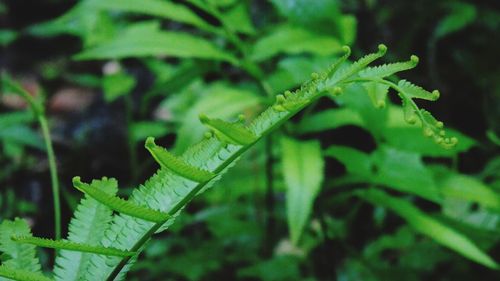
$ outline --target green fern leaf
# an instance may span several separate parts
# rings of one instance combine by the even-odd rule
[[[86,194],[78,206],[70,222],[69,227],[68,241],[97,246],[101,246],[100,242],[104,235],[105,230],[109,227],[109,223],[112,218],[112,210],[87,195]],[[59,281],[74,280],[84,280],[88,279],[84,275],[87,267],[90,265],[93,254],[66,250],[59,250],[56,259],[54,273],[55,278]],[[91,184],[97,187],[101,190],[111,195],[116,194],[118,184],[115,179],[102,178],[101,180],[93,180]]]
[[[55,240],[43,238],[28,236],[22,236],[14,235],[11,239],[18,243],[30,244],[35,246],[48,248],[68,250],[73,251],[93,253],[105,255],[117,256],[122,257],[132,256],[137,253],[132,252],[124,251],[113,248],[108,248],[104,247],[94,246],[86,244],[77,243],[66,240]]]
[[[224,121],[220,119],[212,119],[202,114],[200,117],[200,121],[204,124],[211,128],[222,141],[233,144],[240,145],[248,145],[256,141],[257,136],[249,130],[245,128],[242,124],[236,123],[231,123]]]
[[[239,158],[246,151],[258,140],[275,130],[293,116],[300,110],[322,96],[327,95],[329,91],[339,92],[344,84],[357,82],[347,80],[362,70],[370,63],[385,53],[386,47],[381,45],[377,54],[370,55],[349,66],[341,68],[330,76],[328,72],[313,75],[313,79],[303,84],[301,88],[293,93],[289,92],[284,95],[284,101],[293,104],[293,110],[288,110],[278,102],[263,112],[247,126],[222,121],[210,122],[212,119],[201,117],[202,121],[212,129],[218,138],[209,137],[189,148],[186,152],[178,157],[188,164],[203,170],[211,171],[216,176],[207,182],[198,183],[184,177],[169,169],[159,169],[145,184],[134,190],[129,198],[129,202],[171,214],[171,219],[156,224],[124,214],[119,214],[115,216],[111,225],[107,230],[101,242],[103,246],[125,250],[140,251],[151,235],[166,228],[173,223],[174,218],[193,197],[212,186]],[[132,265],[135,259],[98,255],[93,254],[91,264],[83,273],[84,279],[93,280],[122,280]],[[389,82],[381,79],[380,83]]]
[[[365,56],[348,66],[339,70],[339,71],[335,72],[331,79],[328,82],[328,86],[331,87],[336,84],[340,81],[348,78],[356,74],[360,71],[364,69],[372,62],[381,57],[385,55],[387,48],[384,44],[380,44],[376,53],[369,54]]]
[[[411,69],[417,66],[419,61],[418,56],[412,55],[409,61],[403,62],[399,62],[381,65],[380,66],[368,67],[363,70],[359,72],[359,76],[365,78],[369,77],[372,78],[384,78],[392,75],[399,72]]]
[[[328,78],[337,71],[342,64],[348,59],[351,54],[351,50],[349,46],[343,46],[342,48],[344,52],[344,55],[343,55],[332,64],[325,73],[325,78]]]
[[[417,122],[418,118],[412,103],[410,99],[400,94],[399,96],[400,96],[402,100],[402,104],[404,116],[405,121],[410,124],[414,124]]]
[[[170,216],[167,214],[160,211],[155,210],[144,207],[125,200],[116,196],[112,196],[105,192],[92,185],[86,184],[80,181],[80,177],[73,177],[73,185],[79,190],[90,196],[102,204],[106,205],[111,209],[118,212],[125,214],[148,221],[159,223],[167,220]]]
[[[368,91],[367,92],[369,97],[373,104],[376,108],[381,108],[385,107],[387,95],[389,91],[389,86],[384,84],[373,82],[363,83],[364,88]]]
[[[188,179],[190,179],[196,182],[204,182],[208,181],[216,175],[210,172],[196,167],[186,163],[185,161],[180,158],[175,156],[169,152],[165,149],[156,145],[153,137],[148,137],[145,144],[146,149],[150,152],[153,157],[163,168],[167,168],[180,175]]]
[[[435,90],[432,92],[427,91],[420,87],[415,85],[410,82],[406,80],[401,80],[398,82],[398,86],[401,92],[410,98],[416,98],[428,100],[433,101],[437,100],[440,96],[439,91]]]
[[[18,270],[23,270],[35,273],[41,273],[41,268],[40,263],[36,255],[35,245],[19,244],[11,240],[11,236],[16,235],[31,235],[31,231],[26,221],[22,219],[17,218],[13,221],[5,220],[0,225],[0,252],[2,252],[1,260],[3,265],[11,269]]]
[[[4,265],[0,265],[0,280],[4,280],[4,278],[8,278],[6,280],[30,281],[51,281],[53,280],[49,278],[40,273],[35,273],[27,270],[15,269],[9,267]]]

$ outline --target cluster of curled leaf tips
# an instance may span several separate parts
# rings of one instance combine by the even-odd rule
[[[417,106],[413,99],[421,99],[431,101],[437,100],[440,95],[438,89],[430,92],[404,79],[396,83],[385,79],[399,72],[411,69],[417,66],[419,58],[412,54],[409,61],[392,63],[375,66],[368,66],[375,60],[384,56],[387,50],[386,45],[380,44],[378,48],[378,52],[370,54],[349,65],[345,63],[351,52],[348,46],[343,47],[344,55],[326,71],[320,74],[312,72],[311,79],[294,92],[287,91],[282,95],[278,95],[273,109],[280,112],[293,111],[308,103],[319,94],[325,93],[334,97],[340,96],[348,84],[360,83],[367,87],[378,86],[377,90],[368,92],[369,96],[375,107],[382,108],[386,106],[386,99],[390,88],[396,91],[401,99],[405,119],[407,123],[412,124],[420,123],[423,129],[423,133],[426,137],[430,137],[438,144],[445,148],[453,148],[459,141],[454,137],[446,137],[443,122],[436,120],[431,113]]]
[[[281,95],[277,95],[275,103],[247,126],[242,115],[236,122],[229,122],[200,115],[200,121],[211,130],[205,135],[208,140],[199,143],[192,151],[181,156],[174,155],[162,147],[156,145],[153,137],[146,140],[145,147],[162,168],[137,191],[135,200],[126,200],[116,196],[117,188],[117,180],[104,178],[89,184],[82,182],[78,176],[73,179],[73,185],[92,199],[113,211],[126,215],[111,222],[111,213],[107,214],[109,218],[109,233],[120,232],[123,225],[125,231],[137,231],[129,225],[141,226],[136,219],[152,223],[150,229],[143,234],[139,229],[142,238],[133,245],[116,244],[120,247],[105,247],[102,241],[96,244],[80,243],[69,236],[67,240],[52,240],[17,234],[11,237],[12,242],[78,252],[92,253],[102,257],[120,257],[119,262],[108,260],[114,269],[108,276],[108,280],[112,280],[121,272],[132,256],[136,256],[151,236],[166,222],[175,216],[182,207],[203,188],[216,180],[245,150],[314,100],[327,95],[335,97],[343,93],[346,86],[355,83],[368,87],[376,86],[377,91],[368,91],[370,99],[376,107],[384,107],[389,89],[395,90],[401,98],[405,119],[410,125],[420,122],[425,136],[433,138],[435,142],[446,148],[452,148],[457,142],[457,138],[446,138],[442,122],[436,120],[428,111],[421,109],[415,104],[414,99],[435,100],[440,96],[438,91],[429,92],[405,80],[395,83],[385,79],[396,73],[413,68],[418,64],[418,58],[413,55],[409,61],[386,64],[372,67],[368,65],[384,55],[387,49],[384,45],[379,45],[378,52],[366,56],[353,63],[345,62],[350,54],[350,47],[344,47],[344,54],[322,74],[313,73],[310,80],[294,91],[287,91]],[[40,274],[0,265],[0,276],[18,280],[52,280]],[[90,224],[84,217],[97,208],[89,201],[82,200],[70,225],[70,235],[72,227],[81,227]],[[156,205],[152,203],[159,194],[176,202],[170,209],[160,210],[165,202],[161,202]],[[189,189],[184,193],[163,193],[182,185]],[[61,278],[67,264],[58,264],[56,276]],[[73,263],[67,254],[61,254],[61,263]],[[212,138],[218,140],[225,149],[214,148]],[[95,265],[107,274],[107,263]],[[205,156],[201,151],[210,151]],[[115,242],[117,236],[111,236]],[[210,160],[212,165],[206,165]]]

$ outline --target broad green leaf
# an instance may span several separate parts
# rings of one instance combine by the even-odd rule
[[[29,271],[37,273],[41,272],[40,262],[36,256],[36,251],[35,246],[26,244],[19,244],[10,239],[12,235],[23,235],[32,236],[31,231],[26,221],[22,219],[17,218],[13,221],[5,220],[0,224],[0,258],[3,265],[12,269],[16,269]],[[0,280],[7,280],[2,278],[0,276]]]
[[[17,32],[7,29],[0,29],[0,46],[6,46],[8,45],[15,40],[18,36]]]
[[[317,0],[313,1],[307,0],[271,0],[271,1],[277,9],[280,14],[294,24],[302,26],[310,30],[318,31],[324,34],[330,34],[335,36],[345,44],[349,45],[353,43],[356,35],[356,26],[357,22],[355,17],[351,15],[343,15],[340,10],[340,1],[332,0]]]
[[[270,58],[282,53],[289,54],[295,54],[308,53],[325,56],[342,52],[342,44],[335,37],[318,34],[300,27],[288,25],[281,25],[272,30],[266,35],[258,40],[254,45],[251,54],[251,59],[255,61],[262,61]]]
[[[10,126],[22,124],[26,124],[35,121],[34,115],[32,111],[30,110],[26,110],[28,111],[19,111],[4,113],[0,114],[0,128],[4,128]]]
[[[440,190],[445,197],[465,200],[478,203],[483,206],[500,212],[500,194],[496,192],[480,181],[472,177],[451,172],[446,174],[439,174],[435,177],[439,186]]]
[[[288,138],[283,138],[281,142],[282,154],[282,164],[283,174],[287,188],[286,197],[287,218],[292,242],[297,245],[306,226],[312,211],[314,201],[320,190],[324,175],[324,161],[321,154],[321,148],[319,142],[315,141],[299,141]]]
[[[308,133],[312,133],[339,128],[340,127],[348,125],[353,125],[361,127],[365,126],[362,118],[358,112],[347,107],[343,108],[325,110],[308,116],[302,119],[297,128],[298,132],[303,134]]]
[[[451,9],[450,13],[440,20],[435,30],[434,35],[436,38],[440,38],[452,33],[458,31],[462,29],[471,23],[475,20],[477,15],[476,6],[470,3],[461,2],[457,1],[457,2],[450,2]]]
[[[19,124],[20,125],[15,125],[3,127],[0,127],[0,139],[19,144],[36,148],[41,150],[45,150],[45,146],[42,137],[38,134],[32,129],[28,126]]]
[[[90,7],[96,9],[127,12],[137,13],[166,18],[171,20],[189,24],[202,28],[210,28],[210,25],[208,24],[192,11],[183,5],[174,3],[170,1],[154,0],[143,0],[139,1],[133,0],[88,0],[84,3]]]
[[[102,82],[102,86],[104,93],[104,98],[107,103],[115,101],[118,98],[129,93],[136,85],[136,81],[133,76],[127,74],[123,72],[118,72],[118,73],[107,75],[103,78]]]
[[[139,142],[144,141],[148,137],[153,137],[158,138],[162,137],[168,133],[169,129],[164,122],[156,121],[141,121],[139,122],[134,122],[131,126],[130,131],[131,129],[132,138],[134,142]]]
[[[267,260],[260,261],[250,266],[238,270],[238,277],[244,279],[250,278],[250,280],[282,281],[288,280],[290,281],[303,280],[299,278],[300,276],[299,259],[295,257],[288,255],[284,255],[280,256],[277,256],[271,259]]]
[[[206,130],[203,125],[199,120],[199,114],[202,113],[214,118],[218,118],[228,120],[243,112],[243,110],[253,107],[259,103],[260,99],[255,92],[245,89],[233,87],[223,83],[216,83],[202,89],[202,97],[195,102],[184,116],[178,132],[174,150],[174,153],[179,153],[184,151],[187,147],[200,139]]]
[[[100,43],[110,38],[114,33],[116,27],[110,16],[106,12],[100,11],[92,7],[88,6],[86,0],[77,4],[67,12],[55,19],[46,22],[38,23],[28,28],[28,32],[33,35],[45,37],[50,36],[56,36],[62,34],[67,34],[80,37],[83,41],[85,46],[89,46]]]
[[[386,146],[382,146],[372,154],[372,160],[376,170],[371,179],[372,182],[386,186],[395,189],[399,191],[417,195],[428,200],[439,203],[441,199],[438,189],[430,171],[424,165],[419,154],[402,151]]]
[[[356,149],[350,147],[342,146],[331,146],[323,152],[325,156],[331,157],[336,159],[343,164],[346,168],[347,172],[355,175],[363,177],[365,179],[369,179],[371,175],[372,159],[371,161],[370,155]]]
[[[85,50],[74,57],[79,60],[100,59],[116,59],[132,57],[167,56],[183,58],[198,58],[214,60],[223,60],[236,63],[236,59],[229,54],[219,49],[211,42],[203,38],[186,33],[161,30],[158,22],[142,22],[131,25],[117,34],[113,38],[94,47]]]
[[[466,151],[477,144],[475,140],[452,129],[447,129],[447,135],[458,138],[459,141],[455,147],[451,149],[444,149],[440,146],[436,145],[432,139],[423,137],[421,128],[409,125],[404,127],[388,127],[384,129],[383,134],[385,141],[391,146],[406,151],[418,153],[424,156],[441,157],[450,157]]]
[[[471,260],[493,269],[498,269],[499,267],[497,263],[466,236],[455,229],[448,226],[421,211],[410,203],[404,200],[391,196],[380,190],[373,189],[359,191],[358,195],[362,198],[377,206],[382,206],[391,210],[403,218],[417,231],[433,239],[438,243],[455,251],[467,258]]]
[[[249,9],[248,5],[243,1],[236,5],[228,11],[222,15],[225,23],[235,30],[242,33],[249,34],[254,34],[255,30],[250,16]]]

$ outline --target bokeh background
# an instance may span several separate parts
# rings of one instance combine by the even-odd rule
[[[365,111],[353,101],[324,101],[293,120],[282,133],[303,141],[319,139],[321,147],[346,146],[368,153],[379,150],[382,144],[413,153],[396,159],[388,169],[407,169],[400,177],[409,179],[423,177],[417,170],[424,166],[435,175],[438,166],[468,177],[499,194],[500,190],[500,5],[498,1],[377,1],[292,0],[246,1],[230,0],[210,1],[220,14],[207,13],[196,1],[168,1],[192,11],[202,23],[179,20],[156,9],[142,10],[112,1],[29,0],[0,0],[0,68],[17,81],[37,99],[44,99],[55,149],[61,186],[63,233],[81,194],[71,187],[71,177],[78,175],[87,180],[104,176],[118,178],[123,197],[153,173],[157,166],[142,145],[146,137],[155,135],[158,143],[179,153],[202,136],[204,128],[196,120],[201,111],[229,119],[241,112],[253,117],[271,102],[262,85],[273,95],[301,84],[311,72],[323,69],[339,55],[342,44],[351,45],[355,59],[375,50],[380,42],[390,48],[383,62],[404,61],[413,53],[420,58],[419,66],[401,76],[427,89],[439,89],[442,97],[436,102],[419,103],[458,135],[463,146],[449,152],[435,152],[440,148],[428,148],[421,134],[400,135],[346,121],[346,125],[327,125],[334,121],[318,114],[330,108],[350,108],[355,112]],[[282,172],[282,148],[277,136],[252,150],[221,183],[191,203],[170,230],[154,239],[130,274],[130,280],[497,280],[498,272],[472,262],[417,233],[400,218],[382,207],[343,197],[342,192],[360,186],[385,185],[369,179],[355,184],[347,176],[357,177],[340,157],[326,158],[322,186],[309,207],[312,211],[300,243],[295,245],[289,239],[286,210],[287,185]],[[23,217],[29,220],[36,235],[52,237],[54,233],[49,167],[40,131],[25,102],[17,96],[3,92],[0,101],[0,219]],[[500,235],[499,212],[469,200],[439,205],[403,192],[403,196],[428,213],[450,218],[498,262],[500,255]],[[205,40],[180,47],[181,51],[141,49],[140,45],[164,31],[180,32]],[[228,54],[241,60],[240,52],[259,69],[239,67],[223,56]],[[39,250],[45,270],[52,266],[53,252]],[[198,50],[206,41],[220,50],[213,53]],[[239,40],[233,41],[225,35],[223,20]],[[389,95],[390,102],[400,104],[396,95]],[[416,159],[418,168],[404,165]],[[16,122],[12,121],[12,113],[20,114]]]

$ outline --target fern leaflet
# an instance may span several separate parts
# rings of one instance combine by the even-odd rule
[[[77,243],[65,240],[55,240],[43,238],[28,236],[12,236],[12,240],[18,243],[22,243],[29,244],[41,247],[67,250],[74,251],[91,253],[114,256],[123,257],[132,256],[136,254],[133,252],[123,251],[118,249],[95,246],[85,244]]]
[[[0,225],[0,250],[3,254],[1,257],[3,263],[2,264],[10,269],[30,271],[36,273],[41,273],[41,268],[39,260],[36,256],[36,250],[33,245],[19,244],[11,240],[11,236],[16,235],[31,235],[31,231],[26,221],[22,219],[17,218],[13,221],[5,220]]]
[[[4,277],[9,279],[23,281],[54,281],[40,273],[35,273],[33,272],[28,270],[14,269],[4,265],[0,265],[0,277]]]
[[[410,98],[416,98],[428,100],[433,101],[437,100],[440,96],[439,91],[435,90],[432,92],[427,91],[420,87],[415,85],[408,81],[404,80],[400,80],[398,83],[398,87],[404,94]]]
[[[216,175],[206,170],[200,169],[187,163],[180,158],[175,156],[169,152],[165,149],[156,145],[153,137],[148,137],[145,143],[146,149],[150,152],[154,159],[163,167],[169,169],[178,174],[188,179],[190,179],[196,182],[204,182],[208,181]]]
[[[115,211],[148,221],[155,222],[159,223],[167,220],[171,216],[166,213],[141,206],[125,200],[116,196],[112,196],[106,193],[92,185],[86,184],[81,181],[80,177],[73,177],[73,185],[79,190],[90,196],[102,204],[106,205],[106,206]]]
[[[399,62],[381,65],[372,67],[368,67],[358,73],[360,77],[385,78],[399,72],[411,69],[417,66],[419,59],[416,55],[412,55],[409,61],[403,62]]]
[[[251,144],[257,140],[257,136],[249,130],[245,128],[242,124],[238,123],[232,123],[224,121],[220,119],[212,119],[202,114],[199,117],[201,122],[211,128],[214,132],[221,140],[221,141],[242,146]]]

